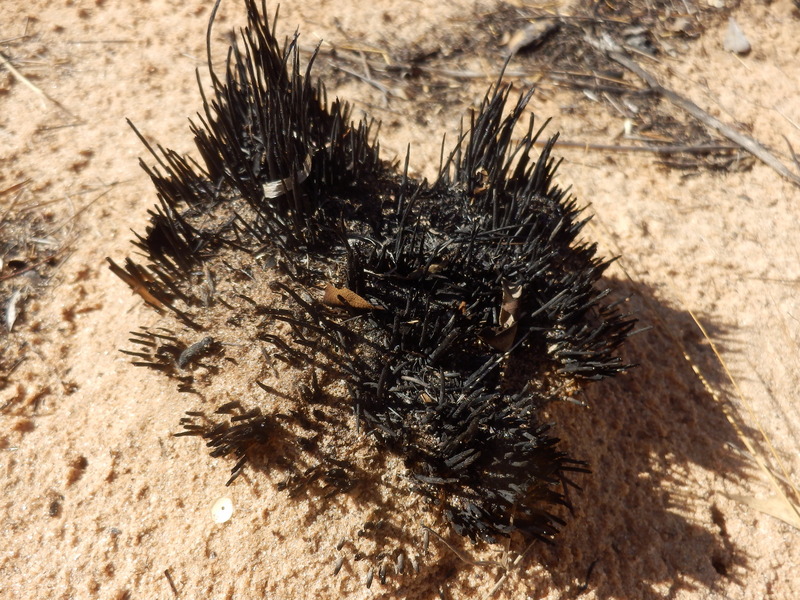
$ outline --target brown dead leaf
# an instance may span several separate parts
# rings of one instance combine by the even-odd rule
[[[480,337],[484,342],[493,348],[502,352],[506,352],[510,350],[513,345],[516,338],[517,325],[516,323],[510,327],[504,329],[498,328],[487,328],[481,332]]]
[[[338,288],[330,284],[326,286],[324,297],[322,301],[325,305],[333,307],[343,307],[361,310],[383,310],[382,307],[377,306],[347,288]]]
[[[522,295],[522,285],[511,286],[504,281],[503,286],[503,298],[499,318],[499,327],[485,328],[480,334],[480,338],[491,347],[502,352],[506,352],[510,350],[516,339],[520,309],[520,299]]]
[[[483,167],[481,167],[476,171],[476,175],[480,178],[475,187],[472,191],[472,194],[475,195],[484,192],[489,189],[489,178],[488,171]]]
[[[520,305],[520,300],[522,293],[522,285],[510,286],[504,282],[503,285],[503,297],[499,319],[499,324],[501,328],[509,328],[515,325],[519,317]]]

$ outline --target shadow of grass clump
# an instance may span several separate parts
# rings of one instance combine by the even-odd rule
[[[662,305],[650,290],[639,286],[629,291],[636,314],[653,323],[653,329],[628,341],[625,352],[640,361],[639,367],[623,379],[611,380],[586,390],[587,410],[566,406],[553,406],[562,436],[574,454],[587,457],[593,476],[580,479],[584,491],[573,498],[575,517],[564,530],[556,546],[535,549],[533,561],[542,561],[565,598],[578,597],[590,589],[598,597],[669,598],[684,590],[714,590],[736,579],[747,565],[746,552],[732,545],[709,486],[698,479],[747,478],[749,465],[734,448],[740,445],[739,437],[719,404],[705,389],[684,355],[684,348],[692,357],[692,362],[703,364],[703,373],[713,387],[721,388],[727,380],[688,313]],[[720,331],[721,325],[711,323],[708,329]],[[623,291],[631,284],[615,284]]]

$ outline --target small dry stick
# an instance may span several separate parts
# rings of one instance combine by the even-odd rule
[[[79,215],[80,215],[111,191],[111,190],[117,183],[115,182],[107,185],[108,188],[76,211],[62,223],[47,232],[47,237],[51,236],[60,231],[65,227],[76,220]]]
[[[2,226],[6,221],[11,212],[14,208],[19,200],[20,194],[17,194],[13,199],[7,209],[0,218],[0,226]],[[20,190],[32,180],[28,179],[3,190],[0,193],[0,197],[13,192]]]
[[[390,96],[398,98],[402,98],[402,96],[374,79],[368,75],[362,75],[352,70],[337,64],[333,64],[333,67],[345,73],[357,78],[379,90],[384,96]]]
[[[784,134],[782,136],[786,142],[793,161],[796,167],[800,168],[800,160],[795,152],[793,147],[788,139]]]
[[[676,154],[680,153],[693,154],[705,154],[713,152],[729,151],[739,149],[740,145],[720,144],[678,145],[673,144],[660,146],[654,145],[645,145],[641,146],[629,145],[616,145],[557,140],[555,144],[556,147],[616,152],[648,152],[656,154]],[[543,146],[549,143],[547,140],[536,140],[535,146]]]
[[[690,100],[667,88],[660,84],[656,77],[622,52],[620,46],[609,38],[600,41],[587,34],[585,38],[586,42],[594,48],[602,52],[610,59],[621,65],[645,81],[649,88],[686,112],[740,146],[800,188],[800,176],[792,172],[776,157],[772,154],[760,143],[709,114]]]
[[[9,59],[0,51],[0,64],[6,67],[15,78],[26,86],[43,99],[51,102],[66,113],[78,121],[78,117],[57,100],[50,96],[34,84],[18,70],[13,65]]]
[[[534,541],[526,547],[522,553],[518,555],[512,564],[507,568],[505,570],[500,578],[489,592],[484,596],[484,600],[487,600],[496,594],[504,584],[513,570],[519,567],[523,559],[534,545],[536,542]]]
[[[28,179],[13,185],[0,191],[0,196],[4,196],[13,192],[16,192],[29,183],[30,183],[31,179]]]
[[[440,535],[427,526],[422,526],[423,530],[432,534],[452,552],[463,562],[470,565],[475,566],[497,567],[504,570],[506,568],[500,563],[496,561],[477,561],[472,559],[455,548],[450,544]]]
[[[169,571],[169,569],[165,569],[164,574],[168,582],[170,587],[176,598],[180,596],[174,582]]]

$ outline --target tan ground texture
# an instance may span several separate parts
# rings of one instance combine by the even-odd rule
[[[0,177],[2,344],[0,367],[0,598],[520,598],[800,598],[800,525],[767,476],[800,481],[800,414],[795,400],[800,378],[800,189],[745,153],[717,169],[669,169],[654,154],[565,147],[559,177],[596,216],[585,235],[598,240],[605,255],[621,255],[607,277],[651,330],[631,339],[624,356],[641,365],[623,376],[586,388],[588,408],[567,404],[551,409],[566,448],[591,464],[555,545],[534,544],[518,562],[519,540],[507,548],[464,543],[412,496],[391,494],[391,478],[404,476],[389,460],[381,463],[386,482],[369,497],[341,495],[323,504],[313,496],[289,499],[270,475],[252,470],[226,489],[230,461],[211,459],[197,438],[173,438],[183,412],[192,408],[170,379],[134,366],[121,352],[132,328],[157,322],[157,316],[106,268],[105,256],[121,260],[131,253],[132,230],[142,231],[156,196],[136,160],[147,153],[124,119],[130,118],[148,139],[185,153],[193,150],[187,120],[201,108],[194,69],[206,80],[205,34],[211,7],[207,0],[3,1],[0,12]],[[477,104],[503,63],[503,33],[521,30],[530,14],[578,15],[575,5],[531,2],[300,0],[283,4],[278,29],[285,36],[299,28],[304,48],[323,40],[374,63],[423,64],[432,55],[439,70],[380,78],[384,91],[369,83],[370,68],[323,53],[316,70],[330,90],[381,121],[383,157],[400,158],[411,143],[413,172],[434,176],[442,133],[454,139],[461,117]],[[636,60],[704,110],[762,142],[794,170],[786,140],[800,150],[800,14],[792,1],[744,2],[689,0],[680,3],[682,14],[662,15],[674,56]],[[647,133],[632,106],[612,106],[598,89],[584,93],[537,69],[512,79],[519,90],[538,82],[532,109],[568,142],[623,145],[626,114],[634,135]],[[377,514],[403,528],[397,541],[420,568],[365,587],[368,566],[356,558],[360,530]],[[216,60],[223,60],[229,32],[245,23],[237,0],[225,0],[212,35]],[[741,58],[722,48],[729,13],[738,21],[754,48]],[[742,392],[738,395],[690,315],[701,320]],[[434,535],[424,550],[422,525],[429,525],[465,557],[508,565],[467,564]],[[235,512],[224,525],[211,520],[211,506],[227,495]],[[252,381],[227,381],[230,397],[253,395]],[[643,82],[620,66],[609,77],[642,88]],[[711,396],[684,357],[685,350],[720,397]],[[509,70],[523,72],[537,51],[512,59]],[[659,110],[691,123],[680,110],[662,101]],[[372,447],[367,437],[353,452],[369,455]],[[332,576],[338,557],[344,558],[342,572]],[[749,450],[733,423],[753,442]],[[472,72],[459,78],[444,71]]]

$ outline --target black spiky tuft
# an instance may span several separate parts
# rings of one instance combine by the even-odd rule
[[[557,514],[570,473],[587,469],[567,456],[540,417],[543,405],[569,396],[583,380],[601,379],[629,368],[615,353],[635,322],[606,301],[607,291],[597,286],[609,262],[597,257],[596,246],[580,239],[586,220],[572,198],[554,182],[553,136],[536,156],[534,145],[541,133],[532,119],[515,142],[531,93],[510,102],[511,86],[493,85],[431,185],[413,179],[380,159],[371,123],[353,122],[347,104],[327,101],[324,88],[311,82],[313,57],[302,71],[295,38],[280,48],[263,8],[247,0],[248,26],[230,52],[222,81],[212,74],[213,87],[192,127],[201,162],[146,144],[158,165],[145,167],[160,198],[145,233],[133,242],[148,260],[144,265],[127,259],[124,270],[111,261],[112,269],[169,321],[170,332],[145,331],[134,334],[136,363],[190,380],[195,354],[213,349],[209,356],[224,353],[222,343],[275,349],[270,356],[310,375],[311,381],[292,396],[304,429],[334,437],[349,411],[380,447],[402,457],[412,488],[439,507],[458,534],[492,542],[516,533],[549,541],[562,523]],[[255,396],[248,411],[226,402],[212,418],[189,411],[182,434],[203,437],[215,456],[234,456],[231,482],[241,472],[253,447],[268,445],[278,417]],[[297,457],[318,463],[304,466],[297,477],[330,479],[336,490],[349,489],[346,449],[322,453],[313,437],[297,437]],[[260,372],[250,378],[269,393],[286,394],[259,382]],[[350,400],[334,389],[345,380]]]

